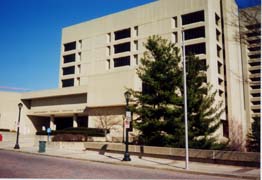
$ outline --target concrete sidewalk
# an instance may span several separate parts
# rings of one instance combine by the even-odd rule
[[[47,145],[46,152],[42,153],[38,152],[38,146],[26,146],[20,145],[20,150],[14,150],[13,148],[14,144],[9,142],[0,142],[0,149],[6,150],[17,151],[27,153],[42,155],[75,159],[97,162],[109,163],[114,164],[131,166],[148,168],[155,169],[159,169],[168,170],[187,173],[198,174],[203,174],[226,177],[241,179],[260,179],[260,169],[253,167],[246,167],[226,165],[222,165],[206,163],[192,162],[189,163],[189,170],[184,170],[185,162],[180,160],[175,160],[165,159],[146,157],[140,158],[137,156],[131,156],[131,162],[126,162],[122,161],[123,157],[123,154],[107,153],[100,153],[96,151],[82,150],[75,150],[63,149],[51,148]]]

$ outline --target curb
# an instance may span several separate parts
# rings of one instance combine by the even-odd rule
[[[3,150],[17,152],[21,153],[38,155],[43,156],[53,157],[69,159],[85,161],[100,163],[112,164],[117,165],[121,165],[140,168],[154,169],[158,169],[167,171],[171,171],[176,172],[193,174],[202,175],[206,175],[215,176],[232,178],[249,179],[259,179],[259,177],[255,176],[244,175],[228,174],[224,174],[208,172],[202,172],[190,170],[180,169],[174,169],[162,167],[156,167],[148,165],[130,164],[127,162],[119,161],[121,162],[113,162],[101,160],[97,160],[85,159],[75,157],[71,157],[60,155],[44,154],[46,153],[31,152],[25,151],[18,149],[19,150],[11,149],[7,149],[0,147],[0,150]]]

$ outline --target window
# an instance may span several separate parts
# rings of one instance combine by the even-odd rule
[[[260,105],[261,104],[260,101],[252,101],[252,105]]]
[[[256,37],[261,35],[261,32],[259,31],[255,31],[247,33],[246,32],[246,36],[249,37]]]
[[[138,55],[136,55],[138,54],[134,55],[134,59],[137,66],[139,64]]]
[[[250,70],[249,69],[250,73],[254,74],[261,73],[261,70],[259,69],[255,69],[257,70]]]
[[[189,45],[185,47],[186,55],[195,54],[205,54],[206,52],[206,48],[205,43],[201,43],[197,44]]]
[[[217,57],[221,57],[221,47],[217,45]]]
[[[248,50],[251,51],[260,51],[261,49],[261,47],[259,46],[255,47],[249,47]]]
[[[205,27],[197,27],[199,28],[188,29],[190,30],[185,30],[185,40],[193,39],[198,38],[205,37]]]
[[[130,42],[126,42],[128,43],[125,43],[114,45],[114,52],[115,54],[124,52],[129,51],[130,51]]]
[[[76,49],[76,42],[74,42],[76,41],[64,44],[64,51],[68,51]]]
[[[128,29],[124,29],[119,31],[114,32],[115,38],[115,40],[124,39],[125,38],[129,38],[131,36],[131,32],[129,27]]]
[[[261,28],[261,24],[257,23],[259,24],[255,24],[246,26],[246,27],[248,30],[257,29]]]
[[[107,43],[110,43],[111,41],[111,33],[109,33],[105,36],[108,36],[106,37],[107,39]]]
[[[260,66],[262,64],[259,62],[249,62],[249,65],[252,66]]]
[[[173,17],[172,20],[172,28],[176,28],[178,25],[177,21],[177,17]]]
[[[252,96],[253,97],[260,97],[260,93],[255,93],[251,94]]]
[[[110,59],[107,59],[106,62],[106,68],[109,70],[111,68],[111,64]]]
[[[77,54],[77,59],[75,60],[80,61],[81,61],[81,52],[80,52],[78,53]]]
[[[173,43],[177,43],[178,41],[178,37],[177,32],[173,32],[172,35],[172,41]]]
[[[76,62],[75,61],[75,54],[69,54],[71,55],[67,55],[63,56],[64,63]]]
[[[81,72],[81,65],[77,65],[77,73],[80,74]]]
[[[79,40],[78,47],[80,49],[82,49],[82,40]]]
[[[185,25],[193,23],[200,22],[205,20],[204,16],[204,12],[203,10],[201,11],[195,12],[183,15],[182,16],[182,25]]]
[[[74,79],[65,79],[67,80],[62,80],[62,87],[67,87],[74,86]]]
[[[221,36],[220,30],[219,32],[216,28],[216,39],[219,43],[220,39],[220,34]]]
[[[261,85],[259,84],[257,85],[251,85],[251,88],[254,89],[260,89],[261,87]]]
[[[219,90],[219,96],[222,97],[223,95],[223,91],[221,90]]]
[[[260,109],[252,109],[253,113],[260,113]]]
[[[249,44],[249,45],[253,45],[254,43],[254,45],[262,43],[261,42],[261,40],[260,39],[256,39],[254,40],[247,40]]]
[[[207,69],[206,59],[201,59],[199,64],[200,66],[200,70],[204,71],[208,70]]]
[[[218,69],[218,73],[221,74],[222,72],[222,62],[221,64],[218,60],[217,65]]]
[[[77,77],[76,81],[77,79],[77,85],[80,86],[80,77]]]
[[[218,77],[218,82],[221,87],[223,84],[223,80],[219,78]]]
[[[74,74],[75,72],[75,67],[74,66],[70,66],[70,67],[63,68],[63,75],[65,75]]]
[[[221,120],[223,127],[223,136],[227,138],[229,137],[229,128],[228,121],[224,120]]]
[[[134,41],[134,50],[137,51],[138,49],[138,41],[136,41],[138,40]]]
[[[217,27],[220,23],[220,18],[215,12],[215,20]]]
[[[109,56],[111,55],[111,50],[110,46],[107,46],[106,51],[106,55]]]
[[[125,56],[127,57],[114,58],[114,67],[129,66],[130,64],[130,56]]]
[[[252,81],[260,81],[260,77],[254,77],[250,78],[251,80]]]
[[[261,54],[252,54],[254,55],[249,55],[250,60],[251,59],[255,59],[259,58],[260,60]]]
[[[136,26],[134,27],[135,35],[136,36],[138,36],[138,26]]]

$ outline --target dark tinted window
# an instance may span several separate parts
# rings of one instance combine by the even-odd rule
[[[205,43],[201,43],[197,44],[189,45],[185,47],[186,53],[186,55],[193,54],[205,54],[206,52],[206,48]]]
[[[72,42],[64,44],[64,51],[68,51],[76,49],[76,42]]]
[[[75,54],[69,54],[71,55],[67,55],[63,56],[64,62],[65,63],[74,62],[75,60]]]
[[[74,86],[74,79],[65,79],[67,80],[62,80],[62,87],[67,87]]]
[[[131,36],[131,30],[129,27],[128,29],[124,29],[124,30],[117,31],[113,34],[115,34],[115,40],[117,40],[127,38]]]
[[[130,51],[130,42],[125,43],[119,44],[114,46],[114,53],[119,53],[123,52]]]
[[[199,28],[188,29],[190,30],[185,30],[185,40],[193,39],[203,37],[205,37],[205,27],[197,27]]]
[[[182,16],[182,25],[190,24],[193,23],[200,22],[205,20],[204,16],[204,12],[203,10],[201,11],[195,12],[183,15]]]
[[[115,58],[114,61],[114,67],[127,66],[131,65],[130,64],[130,56],[126,56],[126,57]]]
[[[75,68],[76,67],[73,66],[69,67],[63,68],[63,75],[74,74],[75,72]]]

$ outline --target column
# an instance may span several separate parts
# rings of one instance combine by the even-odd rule
[[[77,120],[77,114],[74,114],[73,119],[73,125],[74,129],[76,127],[78,127]]]
[[[54,122],[55,118],[54,115],[51,115],[50,118],[50,126],[51,130],[56,130],[56,126]]]

